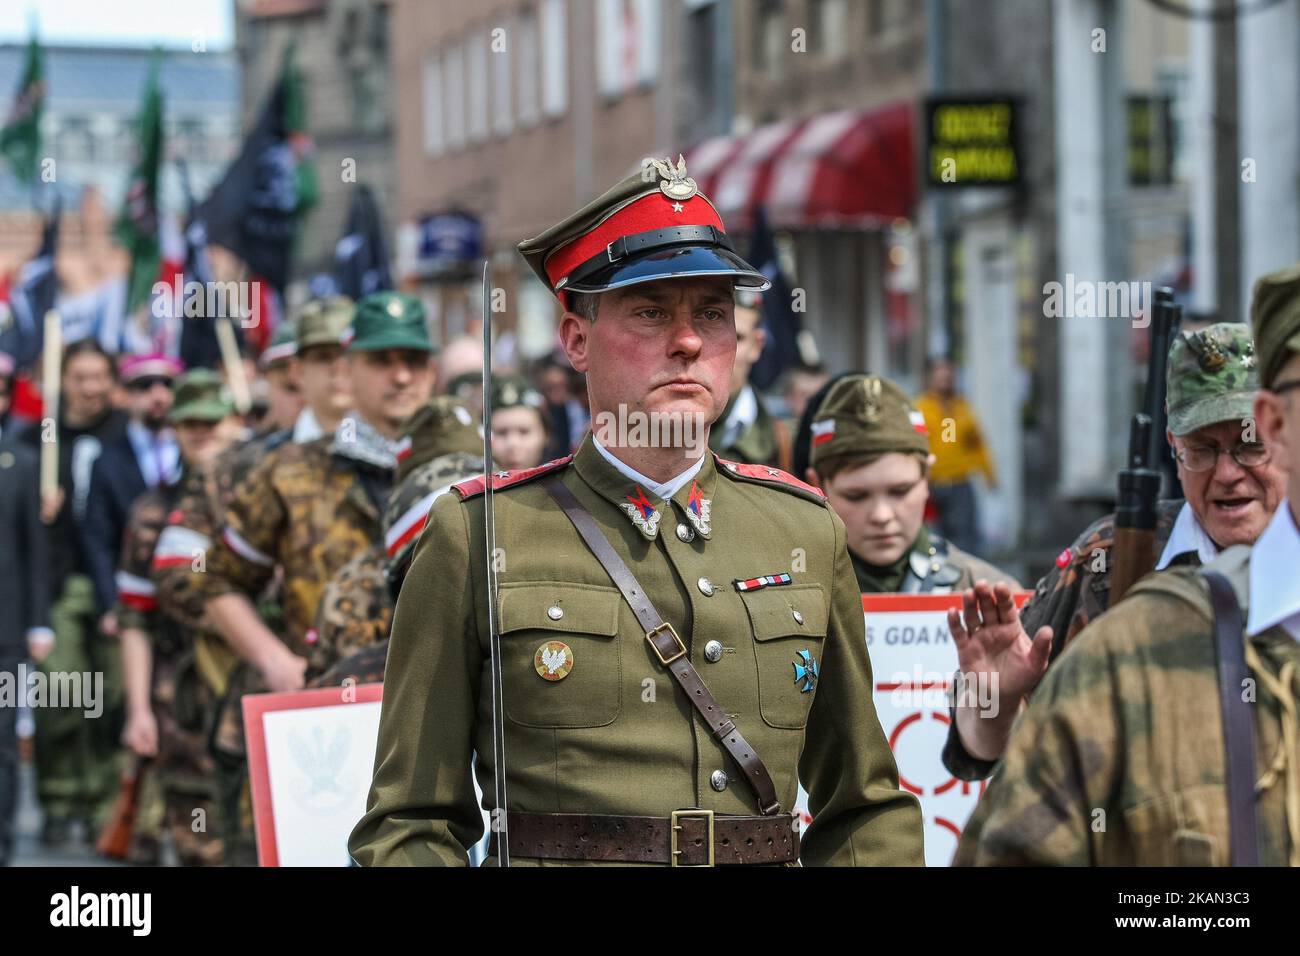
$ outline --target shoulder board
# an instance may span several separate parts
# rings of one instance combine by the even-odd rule
[[[721,472],[735,478],[754,482],[782,489],[822,504],[827,500],[821,490],[798,479],[794,476],[782,470],[764,465],[732,462],[715,456]]]
[[[493,491],[499,491],[525,483],[567,466],[574,459],[572,454],[529,469],[506,471],[496,471],[491,473]],[[463,501],[484,493],[486,489],[486,477],[481,475],[451,486]]]

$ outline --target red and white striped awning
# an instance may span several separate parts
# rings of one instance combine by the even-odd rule
[[[918,194],[913,139],[914,105],[902,101],[868,112],[847,110],[822,113],[806,119],[777,122],[740,136],[717,137],[702,142],[686,153],[689,173],[704,194],[711,199],[730,228],[746,228],[758,206],[765,206],[770,223],[781,228],[872,226],[911,215]]]

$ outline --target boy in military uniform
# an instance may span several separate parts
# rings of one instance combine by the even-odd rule
[[[724,409],[734,356],[733,285],[766,288],[766,279],[732,252],[716,210],[685,174],[685,164],[655,162],[521,248],[521,253],[566,306],[558,334],[571,364],[586,375],[593,422],[623,416],[632,430],[613,429],[608,448],[589,435],[574,455],[530,470],[478,478],[435,501],[398,600],[390,646],[374,778],[366,812],[348,841],[352,857],[362,865],[464,865],[483,828],[470,768],[473,753],[486,801],[495,804],[496,774],[506,774],[509,806],[494,806],[493,856],[531,865],[618,864],[919,864],[922,860],[921,818],[915,798],[899,789],[897,770],[876,716],[860,691],[871,682],[860,601],[840,522],[819,492],[777,469],[718,460],[706,450],[709,425]],[[491,706],[484,500],[490,479],[494,501],[502,698]],[[802,779],[816,820],[800,842],[789,809]],[[666,441],[636,440],[636,422],[677,421]],[[494,759],[493,718],[504,735],[504,765]]]
[[[949,593],[973,586],[978,580],[1002,582],[1017,589],[1015,580],[995,567],[956,548],[924,526],[924,512],[929,493],[927,475],[934,460],[924,419],[897,384],[877,376],[853,374],[841,377],[831,387],[812,420],[809,482],[820,486],[846,528],[854,571],[862,593]]]
[[[1262,277],[1254,288],[1252,316],[1261,389],[1253,404],[1253,418],[1263,442],[1288,470],[1287,494],[1254,544],[1231,546],[1202,568],[1180,567],[1141,580],[1120,603],[1087,627],[1048,672],[1012,734],[1000,769],[964,831],[955,862],[979,864],[1053,864],[1222,865],[1231,862],[1300,866],[1300,723],[1296,720],[1300,651],[1300,463],[1300,270],[1298,266]],[[1247,734],[1225,749],[1225,726],[1235,735],[1244,724]],[[1237,446],[1214,449],[1219,458],[1239,452]]]
[[[160,785],[165,821],[183,865],[215,865],[221,863],[221,846],[215,811],[215,770],[207,748],[207,727],[213,699],[200,675],[192,623],[159,613],[149,567],[176,545],[163,542],[167,518],[179,495],[203,484],[203,467],[230,444],[239,427],[233,406],[217,373],[202,369],[183,374],[176,382],[171,419],[176,429],[183,472],[178,483],[151,489],[135,502],[128,521],[117,579],[118,607],[127,708],[123,742],[139,757],[153,759],[148,771]],[[171,560],[190,562],[192,557],[183,550]]]
[[[1285,466],[1255,436],[1243,441],[1243,428],[1251,422],[1259,385],[1259,373],[1249,328],[1243,324],[1217,323],[1201,330],[1185,332],[1170,345],[1167,388],[1168,436],[1186,501],[1161,501],[1156,532],[1156,570],[1209,563],[1226,547],[1255,542],[1285,494]],[[991,774],[1004,747],[1016,714],[1050,662],[1084,627],[1109,607],[1114,538],[1114,514],[1097,521],[1058,558],[1057,566],[1038,583],[1034,596],[1018,614],[1007,593],[984,588],[967,593],[965,619],[953,612],[949,622],[958,646],[960,671],[968,675],[995,675],[1000,707],[995,717],[971,707],[955,707],[943,756],[945,766],[959,779],[976,780]]]

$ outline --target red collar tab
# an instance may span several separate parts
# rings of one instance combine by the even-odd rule
[[[787,472],[766,465],[733,462],[717,457],[717,463],[725,473],[741,478],[782,485],[814,497],[819,501],[826,502],[826,496],[819,488],[802,481]]]

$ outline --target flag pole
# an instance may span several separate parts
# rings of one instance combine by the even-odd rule
[[[50,423],[48,438],[42,441],[40,459],[40,488],[42,500],[57,492],[58,486],[59,457],[58,448],[58,426],[61,379],[60,371],[63,349],[60,315],[56,309],[50,309],[45,313],[42,376],[42,388],[45,420]]]

